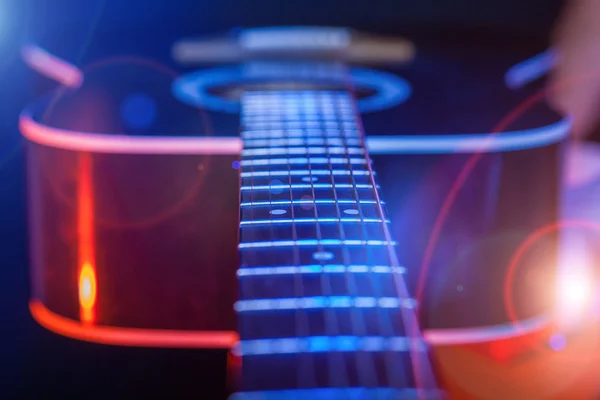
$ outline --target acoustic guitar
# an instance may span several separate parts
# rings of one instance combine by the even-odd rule
[[[521,335],[508,334],[491,344],[489,336],[469,344],[459,340],[439,342],[435,357],[422,333],[418,316],[420,302],[405,281],[406,272],[366,142],[357,100],[359,95],[346,62],[370,56],[378,61],[408,61],[413,55],[412,45],[404,40],[374,48],[360,44],[354,51],[340,52],[348,39],[345,30],[284,29],[277,32],[256,30],[246,36],[242,47],[178,45],[173,52],[183,63],[213,56],[216,48],[221,59],[245,62],[245,69],[264,71],[279,78],[270,82],[253,82],[243,87],[239,102],[241,140],[212,137],[105,134],[107,121],[76,117],[57,127],[65,115],[85,115],[85,92],[61,93],[69,106],[62,108],[60,102],[44,100],[21,114],[21,130],[28,139],[33,297],[29,307],[36,321],[51,330],[73,338],[115,345],[230,349],[231,399],[532,399],[537,389],[523,381],[518,389],[505,387],[494,368],[530,354],[551,351],[544,344],[552,330],[550,324],[540,324]],[[548,147],[565,137],[562,130],[549,140]],[[227,191],[227,196],[215,197],[211,193]]]

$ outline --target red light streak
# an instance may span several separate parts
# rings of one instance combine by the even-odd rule
[[[32,300],[29,305],[30,311],[34,319],[43,327],[57,334],[79,340],[110,345],[145,347],[184,348],[204,348],[231,349],[239,339],[237,333],[233,331],[191,331],[156,329],[143,329],[96,325],[86,325],[59,315],[49,310],[39,300]]]
[[[66,150],[87,151],[102,153],[121,154],[179,154],[238,155],[241,151],[241,140],[237,138],[202,137],[134,136],[119,134],[105,134],[70,131],[41,124],[35,121],[28,115],[21,115],[19,124],[22,135],[33,142],[48,146]]]
[[[95,259],[94,224],[94,209],[92,179],[91,175],[92,171],[92,162],[91,155],[87,153],[81,153],[79,157],[78,174],[77,213],[78,235],[78,263],[79,269],[78,278],[78,287],[80,311],[80,318],[83,323],[95,323],[96,317],[97,279],[96,280]]]

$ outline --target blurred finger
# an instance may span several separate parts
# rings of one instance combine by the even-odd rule
[[[600,25],[598,21],[600,17],[600,1],[594,0],[571,0],[563,13],[555,31],[553,39],[558,58],[557,66],[551,75],[549,95],[550,104],[558,111],[573,118],[573,132],[576,137],[583,137],[589,134],[600,120]]]

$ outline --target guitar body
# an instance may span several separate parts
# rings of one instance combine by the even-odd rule
[[[41,325],[64,336],[112,345],[230,349],[238,340],[239,325],[233,305],[240,299],[238,269],[247,265],[238,250],[245,201],[241,173],[252,171],[243,165],[240,131],[240,92],[265,90],[270,85],[288,85],[287,72],[250,62],[207,68],[174,77],[167,69],[141,60],[115,60],[94,68],[86,77],[85,85],[76,92],[61,92],[50,101],[40,101],[21,115],[21,130],[27,139],[32,261],[32,314]],[[418,294],[417,320],[431,344],[440,382],[452,399],[529,398],[525,383],[513,392],[499,390],[515,369],[505,368],[506,377],[496,381],[498,365],[508,365],[519,355],[543,346],[550,332],[548,286],[552,280],[557,237],[551,234],[533,244],[520,260],[514,260],[516,252],[534,230],[557,219],[561,144],[568,133],[568,124],[535,99],[541,83],[509,89],[503,76],[518,61],[466,48],[463,57],[425,44],[413,62],[372,67],[366,63],[349,69],[366,138],[365,143],[377,177],[409,293]],[[151,125],[139,126],[122,110],[133,92],[151,99],[156,113]],[[331,85],[327,78],[300,78],[304,89]],[[230,354],[232,377],[239,371],[241,358]]]

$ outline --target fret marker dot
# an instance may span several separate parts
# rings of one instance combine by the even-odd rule
[[[318,178],[313,176],[306,176],[308,177],[304,177],[303,176],[302,181],[307,182],[314,182],[318,181]]]
[[[281,215],[286,213],[288,211],[281,209],[273,209],[275,210],[270,210],[269,213],[273,215]]]
[[[343,211],[345,212],[343,213],[351,215],[355,215],[359,213],[359,211],[355,209],[347,209]]]
[[[320,252],[314,252],[312,256],[314,260],[319,261],[328,261],[333,259],[334,258],[334,254],[330,252],[322,251],[318,251]]]

